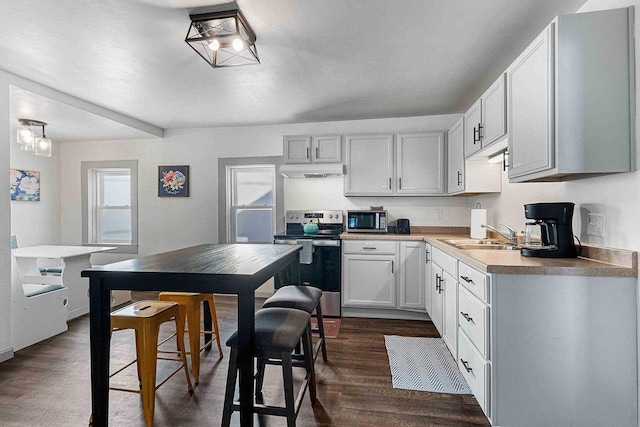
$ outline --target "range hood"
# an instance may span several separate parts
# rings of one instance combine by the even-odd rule
[[[343,167],[343,163],[325,163],[323,164],[284,164],[279,168],[279,173],[285,177],[292,178],[325,178],[340,177],[344,175]]]

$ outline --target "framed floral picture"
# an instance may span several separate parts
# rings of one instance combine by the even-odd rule
[[[10,197],[12,201],[40,201],[40,172],[36,171],[21,170],[15,169],[10,169]]]
[[[189,197],[189,166],[158,166],[158,197]]]

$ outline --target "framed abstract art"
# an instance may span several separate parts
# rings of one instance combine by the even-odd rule
[[[40,171],[33,171],[14,169],[10,169],[10,197],[12,201],[40,201]]]
[[[158,197],[189,197],[189,166],[184,165],[182,166],[158,166]]]

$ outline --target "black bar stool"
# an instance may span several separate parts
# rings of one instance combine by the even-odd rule
[[[255,313],[255,356],[259,362],[266,359],[273,363],[277,361],[282,365],[284,385],[285,407],[277,407],[254,403],[253,408],[253,413],[281,416],[286,416],[288,427],[295,427],[296,420],[306,389],[309,388],[310,399],[312,403],[316,401],[315,376],[312,355],[311,334],[308,326],[310,315],[302,310],[283,308],[264,308]],[[227,340],[226,345],[231,347],[223,413],[222,427],[229,426],[232,413],[239,410],[239,403],[234,401],[234,397],[237,374],[238,337],[237,331]],[[305,366],[307,374],[294,401],[292,352],[301,338],[303,342],[303,349],[305,356]],[[263,369],[257,376],[256,395],[261,394]]]
[[[277,307],[298,309],[306,312],[311,315],[315,309],[318,324],[318,328],[310,331],[319,333],[319,338],[314,349],[314,361],[320,347],[322,350],[323,361],[327,362],[327,357],[323,319],[320,301],[322,296],[322,291],[316,287],[304,285],[288,285],[278,289],[273,296],[267,299],[263,304],[263,308]]]

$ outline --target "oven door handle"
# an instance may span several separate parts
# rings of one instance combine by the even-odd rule
[[[340,245],[340,240],[332,240],[328,239],[324,240],[316,240],[312,239],[312,246],[334,247],[339,247]]]

